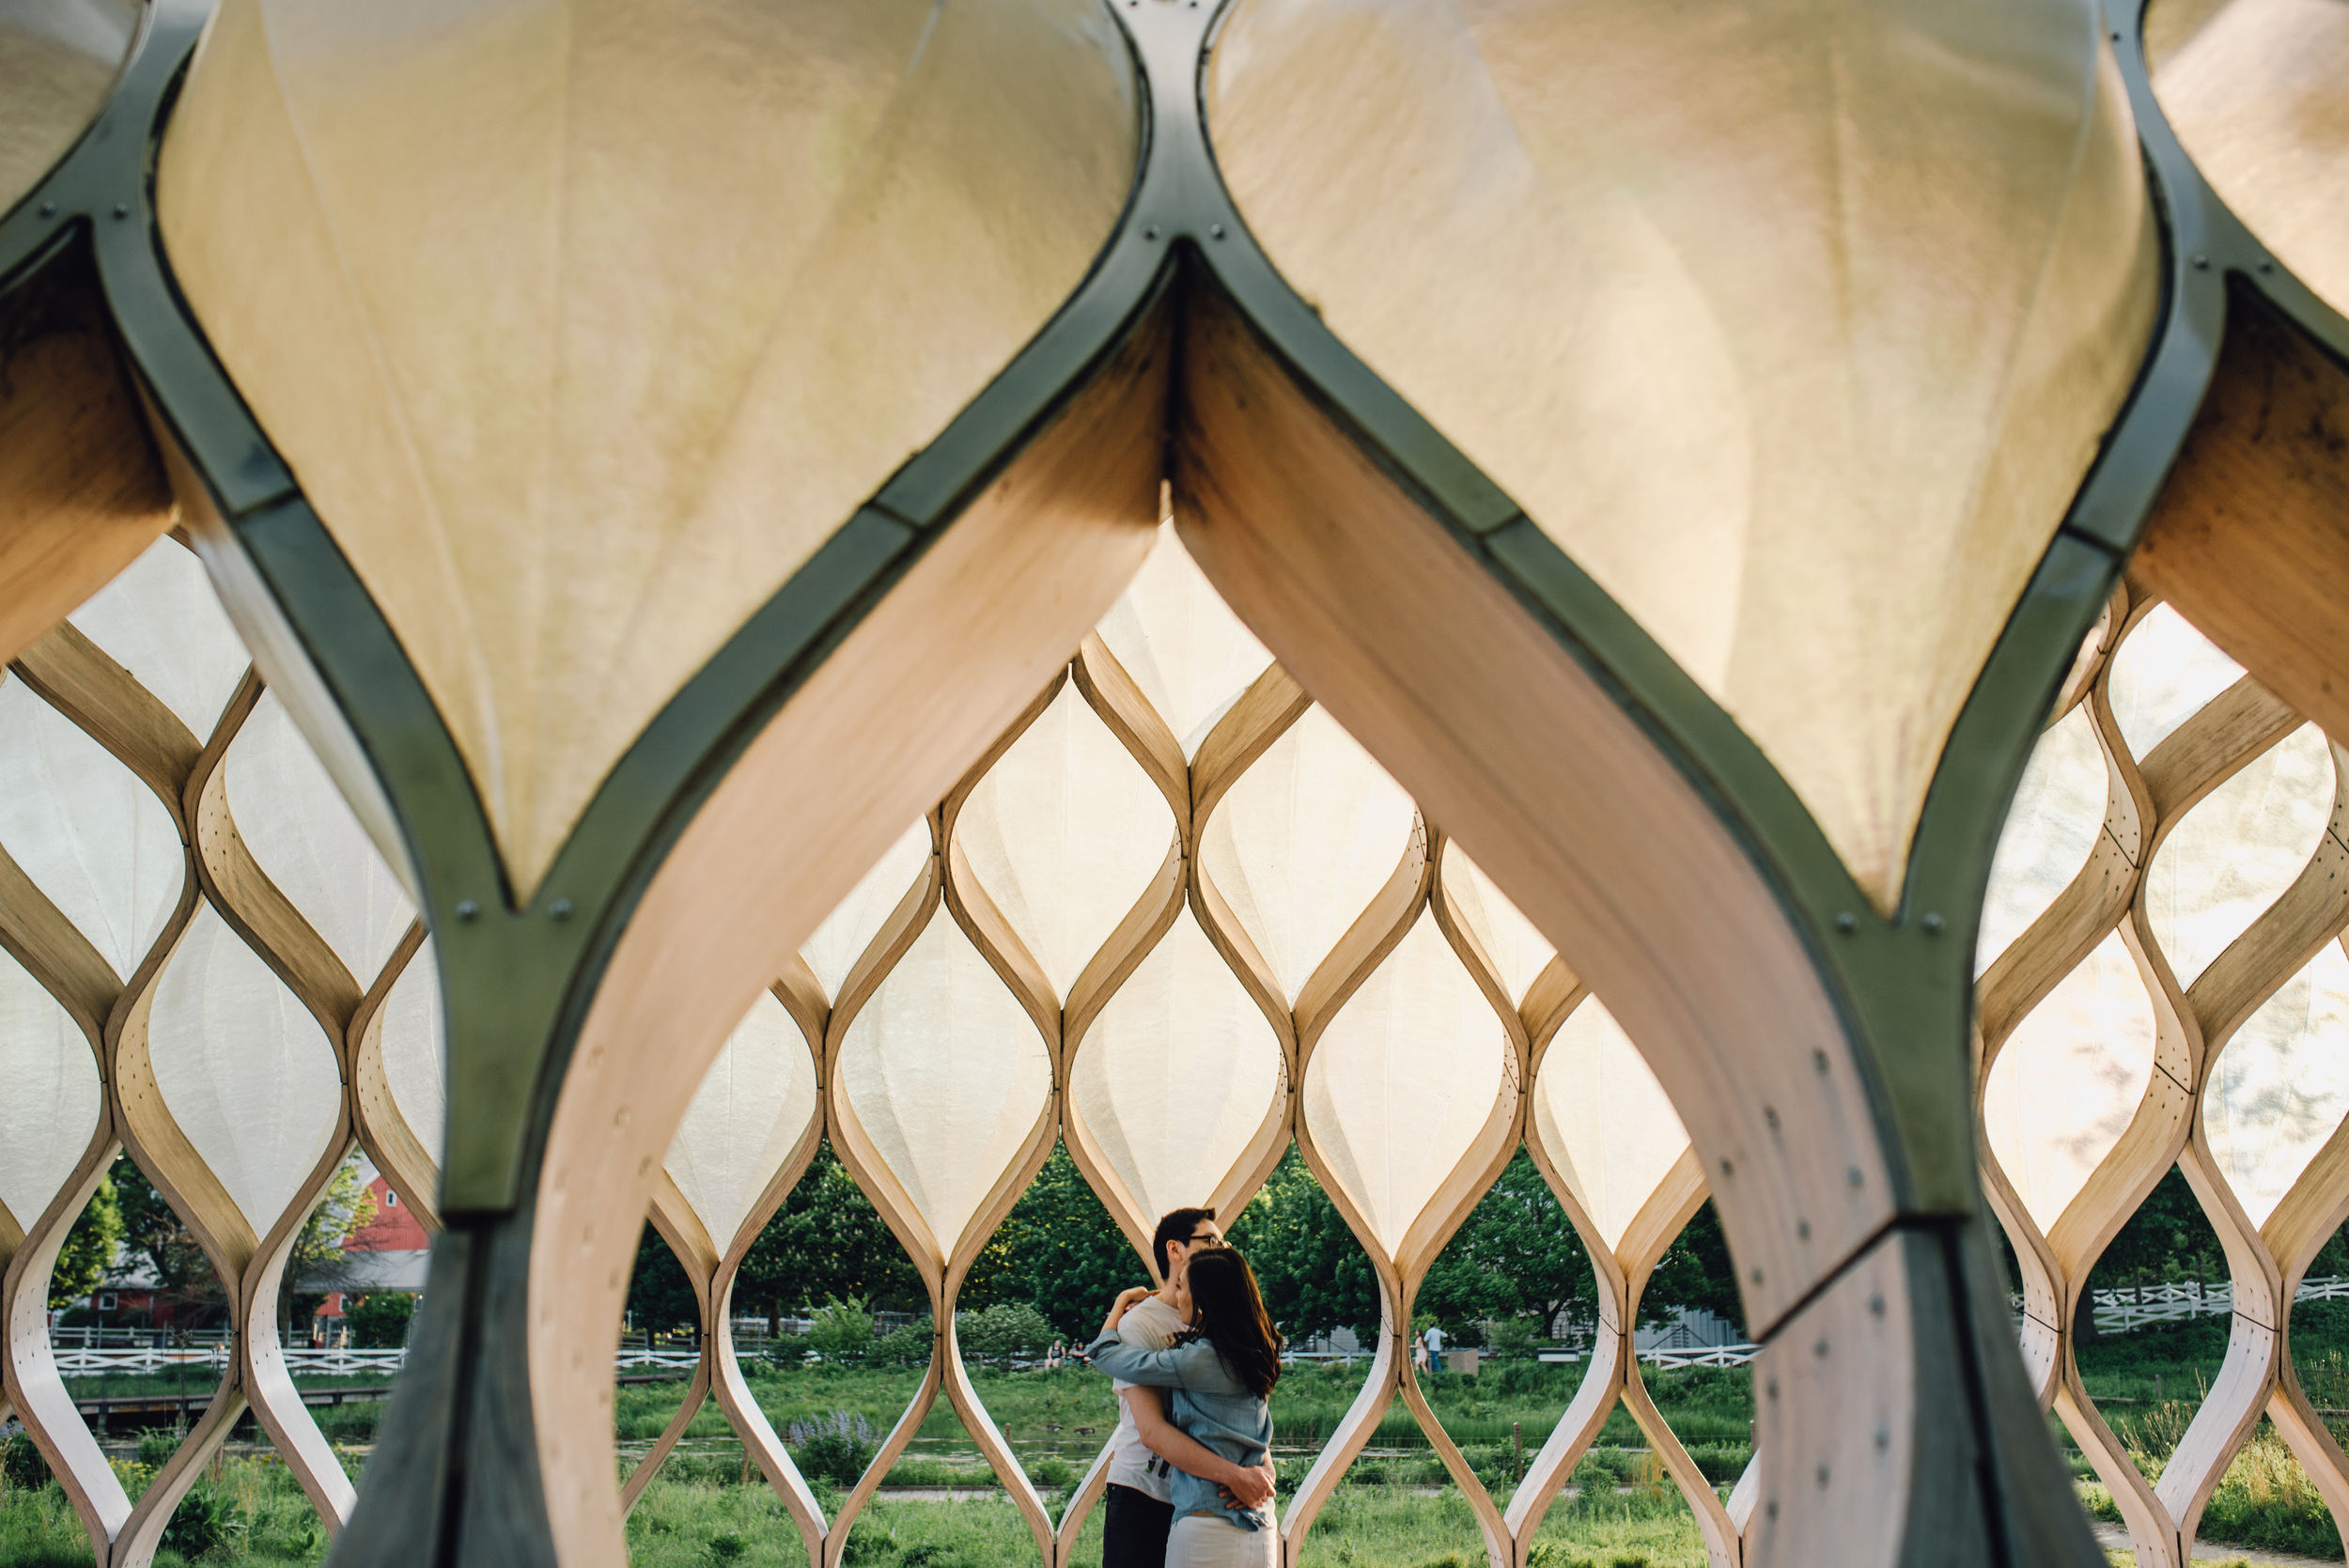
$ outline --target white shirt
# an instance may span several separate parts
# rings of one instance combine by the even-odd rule
[[[1425,1332],[1424,1341],[1432,1358],[1442,1354],[1444,1335],[1439,1327],[1431,1326]]]
[[[1111,1459],[1106,1480],[1109,1484],[1125,1485],[1164,1502],[1171,1500],[1171,1484],[1164,1461],[1159,1460],[1142,1441],[1128,1401],[1119,1398],[1119,1421],[1110,1442]],[[1170,1349],[1175,1337],[1189,1326],[1179,1314],[1153,1294],[1128,1310],[1120,1319],[1117,1333],[1122,1343],[1142,1350]],[[1139,1387],[1130,1383],[1113,1382],[1113,1389],[1120,1391]],[[1162,1398],[1155,1389],[1145,1389],[1148,1397]]]

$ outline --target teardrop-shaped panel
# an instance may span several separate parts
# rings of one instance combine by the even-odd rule
[[[2149,924],[2181,986],[2188,986],[2281,894],[2303,871],[2327,831],[2334,803],[2335,771],[2329,749],[2316,725],[2309,723],[2248,765],[2192,809],[2168,835],[2147,873],[2144,896]]]
[[[1992,1067],[1984,1096],[1984,1119],[1991,1151],[2042,1233],[2050,1229],[2124,1132],[2142,1102],[2155,1066],[2155,1024],[2151,1002],[2135,962],[2118,934],[2109,937],[2055,987],[2013,1032]]]
[[[1503,1023],[1424,910],[1408,934],[1352,995],[1321,1034],[1306,1065],[1302,1108],[1316,1145],[1390,1258],[1484,1127],[1508,1084],[1511,1046]]]
[[[1554,949],[1457,845],[1446,841],[1442,851],[1439,873],[1451,903],[1470,929],[1478,945],[1498,969],[1497,976],[1512,1001],[1521,1004],[1534,979],[1556,955]]]
[[[0,216],[17,204],[71,147],[101,110],[137,27],[141,8],[134,0],[22,0],[0,8]]]
[[[824,921],[800,950],[829,997],[836,999],[841,986],[890,915],[924,874],[933,846],[927,819],[917,819]]]
[[[404,11],[287,0],[224,0],[190,72],[159,154],[157,212],[175,276],[205,334],[407,650],[470,769],[520,894],[527,898],[610,767],[717,648],[1027,345],[1084,277],[1126,205],[1137,163],[1139,96],[1128,43],[1098,0],[1019,0],[940,8],[926,0],[716,0],[683,10],[606,1],[462,9],[429,26]]]
[[[1254,0],[1231,9],[1204,82],[1216,158],[1253,237],[1330,330],[1476,465],[1726,709],[1786,777],[1870,895],[1888,908],[1948,732],[2134,380],[2155,317],[2157,250],[2124,89],[2094,7],[1993,0],[1954,8],[1890,0],[1793,7],[1745,0],[1688,11],[1627,0]],[[1507,520],[1501,502],[1470,527]]]
[[[1200,863],[1268,964],[1285,998],[1294,1002],[1307,979],[1394,871],[1410,844],[1414,809],[1411,799],[1325,710],[1311,707],[1245,771],[1216,808],[1200,837]]]
[[[1156,543],[1136,579],[1096,628],[1099,636],[1180,742],[1187,759],[1193,756],[1216,722],[1272,662],[1271,655],[1239,621],[1194,565],[1170,521],[1162,524]]]
[[[722,1253],[732,1245],[746,1217],[818,1111],[815,1061],[797,1024],[771,993],[762,991],[706,1073],[673,1140],[663,1165]]]
[[[1542,1146],[1608,1247],[1618,1249],[1634,1218],[1689,1144],[1688,1135],[1644,1058],[1598,999],[1591,996],[1567,1017],[1545,1053],[1532,1085],[1531,1110]]]
[[[2349,961],[2338,942],[2327,942],[2312,961],[2273,996],[2228,1040],[2207,1078],[2202,1111],[2206,1140],[2220,1170],[2254,1225],[2263,1225],[2349,1110]]]
[[[2165,603],[2153,608],[2132,629],[2114,655],[2108,682],[2113,717],[2132,755],[2141,761],[2198,711],[2240,679],[2245,671]]]
[[[158,982],[148,1026],[148,1046],[156,1083],[166,1108],[256,1232],[264,1234],[291,1202],[326,1150],[335,1126],[342,1086],[335,1053],[316,1018],[208,904],[200,907]]]
[[[0,773],[8,783],[0,793],[0,845],[120,977],[128,979],[160,935],[182,893],[186,870],[184,847],[169,813],[141,781],[94,739],[35,695],[22,680],[0,673]]]
[[[2235,215],[2307,285],[2336,310],[2349,315],[2349,213],[2339,197],[2349,178],[2349,114],[2342,110],[2341,84],[2349,78],[2349,11],[2329,0],[2157,0],[2147,8],[2145,39],[2155,95],[2193,163]]]
[[[1268,1022],[1186,908],[1152,951],[1112,996],[1081,1041],[1070,1070],[1069,1110],[1101,1152],[1145,1222],[1176,1207],[1202,1205],[1242,1154],[1284,1090],[1281,1046]]]
[[[70,614],[69,620],[176,715],[199,741],[209,738],[250,661],[247,651],[221,606],[202,565],[188,548],[167,536],[153,544],[101,591]]]
[[[2080,872],[2104,828],[2109,771],[2084,703],[2043,733],[2034,748],[2006,820],[1992,865],[1977,945],[1976,972],[1982,972],[2041,915]]]
[[[87,1149],[101,1110],[101,1084],[89,1042],[63,1007],[4,950],[0,950],[0,1205],[22,1231],[47,1208]]]
[[[1065,682],[1057,695],[972,790],[956,818],[955,835],[978,880],[1064,999],[1088,961],[1132,908],[1166,859],[1174,828],[1173,813],[1150,778],[1083,699],[1073,682]]]
[[[446,1094],[445,1025],[432,939],[428,937],[394,983],[381,1006],[381,1051],[386,1081],[400,1116],[436,1167],[442,1163],[445,1137]]]
[[[222,764],[230,813],[246,846],[271,880],[334,951],[363,989],[369,986],[415,917],[414,907],[272,691],[264,693],[230,743]]]
[[[944,1258],[952,1253],[994,1185],[1009,1169],[1050,1096],[1051,1066],[1045,1042],[1020,1004],[942,906],[846,1031],[836,1066],[836,1090],[889,1170],[903,1186]]]

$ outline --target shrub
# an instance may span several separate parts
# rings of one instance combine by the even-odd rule
[[[813,1348],[828,1361],[853,1364],[863,1362],[874,1345],[873,1324],[863,1298],[852,1296],[844,1301],[832,1300],[817,1313],[808,1339]]]
[[[1014,1357],[1041,1355],[1056,1337],[1050,1322],[1031,1304],[999,1303],[981,1312],[957,1314],[956,1326],[957,1343],[965,1358],[1007,1364]]]
[[[807,1336],[786,1333],[778,1335],[769,1342],[764,1353],[769,1365],[777,1372],[793,1371],[801,1368],[811,1348]]]
[[[853,1487],[879,1451],[879,1439],[862,1414],[837,1410],[830,1416],[791,1423],[786,1436],[798,1467],[807,1477],[824,1479],[843,1487]]]
[[[1493,1324],[1486,1341],[1493,1355],[1513,1359],[1524,1359],[1532,1356],[1541,1325],[1539,1319],[1530,1316],[1517,1316]]]
[[[156,1430],[140,1432],[136,1455],[137,1463],[145,1467],[151,1472],[159,1470],[169,1462],[182,1439],[179,1434]]]
[[[49,1467],[27,1432],[18,1430],[0,1441],[0,1476],[8,1490],[37,1491],[49,1483],[50,1477]]]
[[[414,1311],[414,1297],[397,1291],[377,1291],[348,1306],[347,1318],[354,1348],[397,1348],[406,1343]]]
[[[1079,1473],[1074,1466],[1056,1455],[1045,1455],[1031,1463],[1026,1468],[1030,1481],[1040,1489],[1063,1489],[1074,1484],[1079,1478]]]
[[[876,1342],[867,1357],[868,1364],[892,1366],[926,1365],[931,1355],[936,1336],[935,1323],[931,1316],[926,1314],[914,1322],[893,1331]]]
[[[245,1522],[230,1501],[207,1480],[201,1480],[184,1496],[163,1532],[161,1546],[192,1560],[230,1545],[244,1531]]]
[[[747,1544],[739,1532],[726,1531],[714,1536],[708,1544],[708,1552],[712,1559],[719,1561],[731,1561],[743,1556],[748,1549]]]

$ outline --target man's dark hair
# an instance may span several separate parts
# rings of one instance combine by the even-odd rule
[[[1189,1242],[1201,1219],[1215,1220],[1217,1212],[1213,1208],[1187,1207],[1169,1211],[1158,1223],[1153,1245],[1153,1269],[1163,1278],[1167,1266],[1167,1246],[1172,1242]]]

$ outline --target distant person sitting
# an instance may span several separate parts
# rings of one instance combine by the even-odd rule
[[[1168,1394],[1161,1389],[1114,1381],[1122,1408],[1111,1440],[1104,1518],[1102,1568],[1163,1568],[1174,1516],[1171,1499],[1174,1471],[1179,1469],[1220,1486],[1244,1507],[1259,1506],[1270,1498],[1274,1483],[1269,1466],[1245,1470],[1180,1431],[1170,1418]],[[1162,1217],[1154,1234],[1154,1250],[1164,1283],[1128,1306],[1116,1325],[1117,1337],[1127,1345],[1142,1351],[1166,1350],[1189,1328],[1192,1312],[1186,1270],[1192,1254],[1222,1242],[1212,1208],[1181,1208]]]

